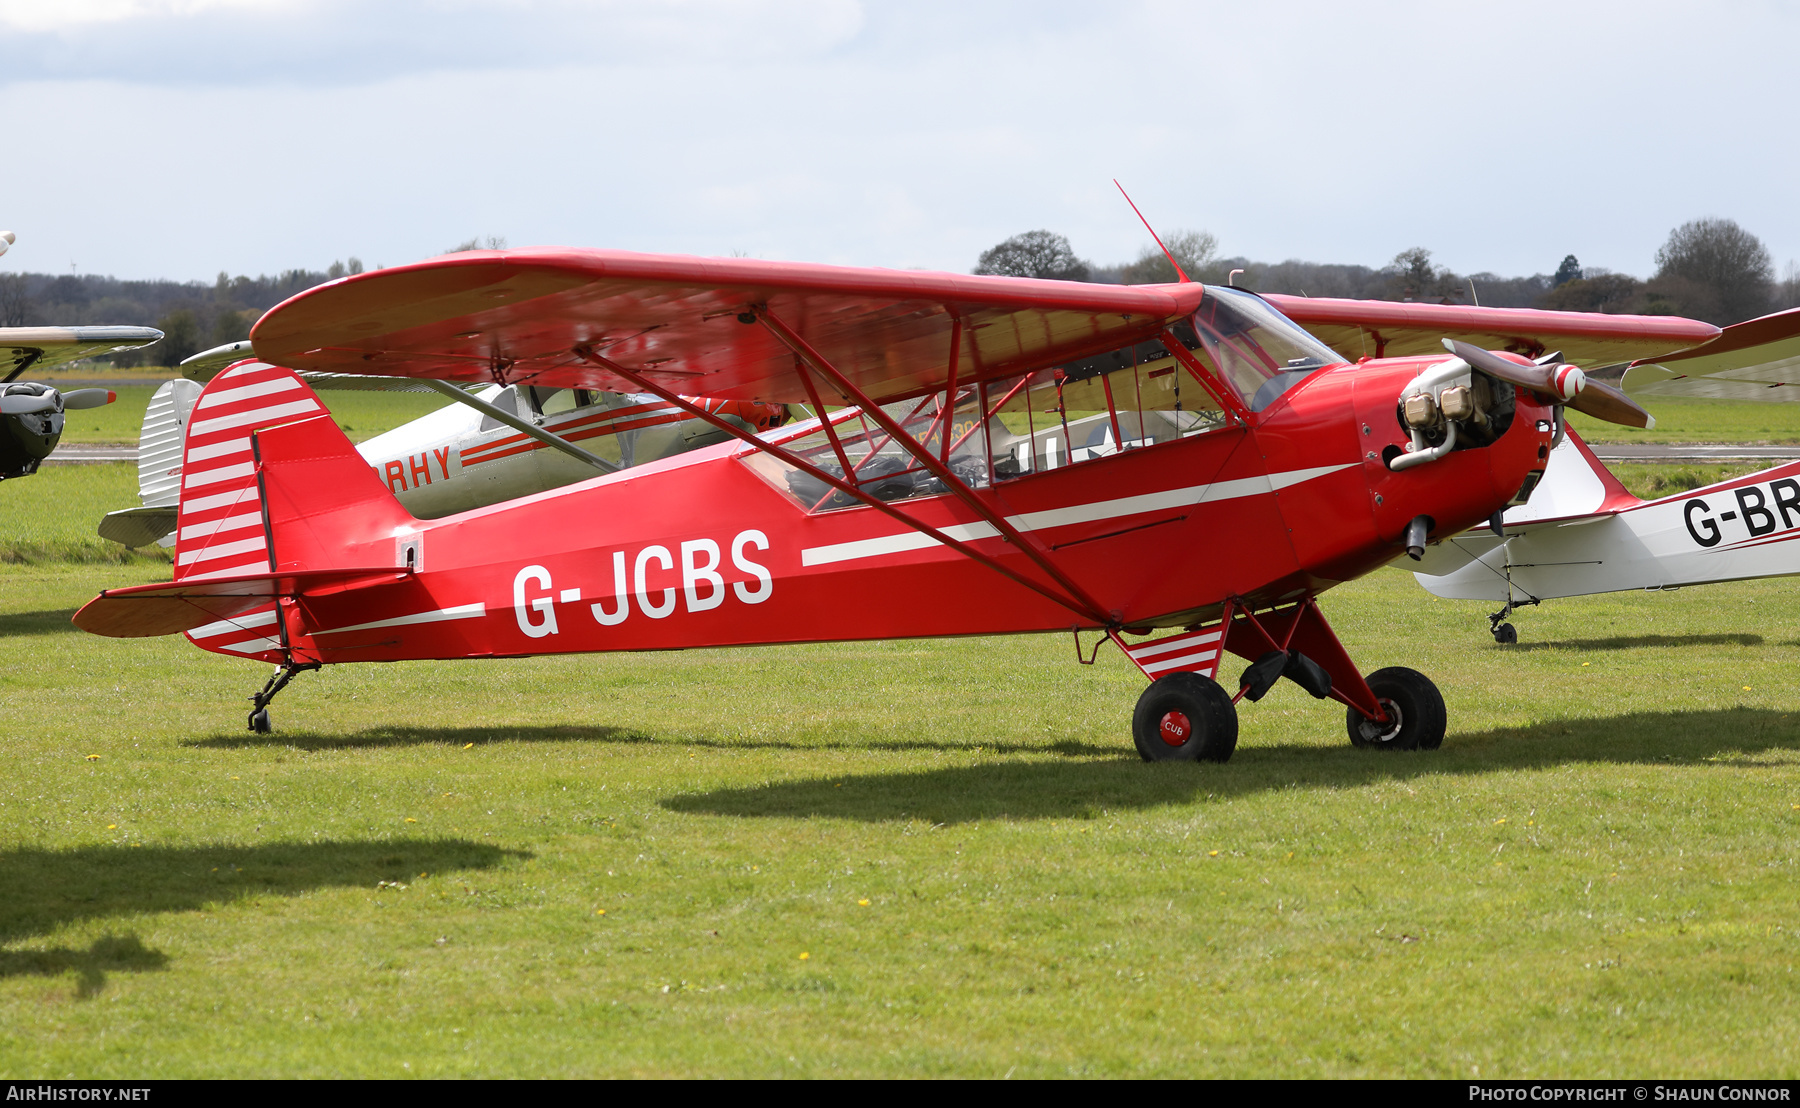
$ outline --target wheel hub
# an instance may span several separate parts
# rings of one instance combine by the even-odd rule
[[[1167,746],[1178,747],[1183,745],[1192,737],[1193,729],[1189,716],[1179,711],[1171,711],[1164,714],[1159,725],[1159,733],[1162,740]]]
[[[1379,697],[1377,701],[1390,718],[1386,724],[1364,719],[1359,726],[1365,740],[1374,743],[1387,743],[1393,741],[1400,733],[1404,725],[1404,716],[1398,705],[1391,700]]]

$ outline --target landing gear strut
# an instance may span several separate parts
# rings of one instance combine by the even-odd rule
[[[1538,598],[1529,596],[1523,600],[1515,601],[1510,598],[1510,587],[1508,603],[1499,611],[1489,615],[1491,633],[1498,644],[1511,644],[1517,642],[1517,633],[1512,624],[1502,621],[1516,609],[1526,606],[1534,606],[1540,603]]]
[[[280,667],[268,680],[261,691],[250,698],[254,706],[248,718],[248,729],[253,733],[266,734],[272,731],[268,710],[268,706],[279,692],[300,672],[321,669],[321,663],[295,663],[289,662]]]

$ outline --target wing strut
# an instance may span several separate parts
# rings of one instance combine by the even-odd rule
[[[420,378],[418,382],[478,411],[495,420],[568,455],[608,473],[618,472],[622,467],[577,446],[560,436],[472,395],[463,389],[440,380]]]
[[[811,368],[832,384],[843,397],[854,404],[966,505],[997,530],[1005,540],[1026,555],[1071,597],[1080,602],[1080,609],[1105,625],[1116,623],[1099,603],[1053,564],[1046,551],[978,498],[971,488],[923,445],[915,442],[893,419],[796,333],[764,307],[756,306],[751,309],[762,324]]]
[[[1102,627],[1114,624],[1097,605],[1081,599],[1081,594],[1063,595],[1019,574],[969,545],[905,514],[892,505],[873,496],[859,486],[834,475],[778,445],[772,444],[700,407],[643,376],[595,352],[589,345],[575,348],[574,353],[584,361],[611,372],[693,416],[802,471],[870,507],[876,508],[904,525],[989,568]],[[817,409],[822,427],[830,428],[830,417],[820,405]],[[806,372],[800,372],[811,394],[817,398]],[[951,488],[962,488],[961,482],[952,478]],[[910,437],[902,436],[899,442],[912,443]],[[853,472],[847,464],[843,473]]]

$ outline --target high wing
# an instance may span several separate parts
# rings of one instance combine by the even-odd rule
[[[1696,346],[1721,334],[1712,324],[1678,317],[1640,316],[1327,298],[1271,294],[1264,298],[1346,358],[1441,355],[1444,337],[1467,342],[1483,349],[1506,350],[1534,358],[1552,350],[1561,350],[1563,360],[1586,368],[1626,362]]]
[[[869,400],[884,402],[943,388],[950,379],[970,383],[1097,353],[1150,338],[1198,308],[1203,285],[1124,286],[595,250],[535,248],[468,252],[348,277],[301,293],[266,313],[251,333],[257,357],[297,371],[637,391],[638,384],[606,369],[609,362],[679,394],[780,403],[807,403],[793,344],[780,338],[784,327],[830,363]]]
[[[322,388],[353,391],[433,392],[438,391],[417,378],[369,376],[365,375],[309,371],[297,374],[315,389]],[[249,339],[223,344],[188,357],[179,366],[185,379],[204,384],[229,366],[255,356],[253,345]]]
[[[42,369],[90,357],[147,346],[160,340],[164,333],[154,328],[127,326],[77,326],[73,327],[16,327],[0,328],[0,374],[6,382],[14,380],[29,369]]]
[[[1767,401],[1800,401],[1800,307],[1726,327],[1714,340],[1676,354],[1641,360],[1628,369],[1622,385],[1627,392],[1636,396],[1699,397]]]

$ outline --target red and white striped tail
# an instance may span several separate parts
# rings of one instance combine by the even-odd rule
[[[309,387],[291,371],[259,362],[245,362],[217,374],[202,391],[190,415],[184,443],[181,492],[177,524],[174,574],[176,581],[270,573],[269,544],[251,440],[252,432],[327,411]]]
[[[258,362],[244,362],[219,373],[203,389],[190,414],[184,442],[174,566],[177,582],[271,573],[268,535],[250,434],[269,427],[324,413],[325,407],[307,385],[289,370]],[[186,632],[190,642],[212,651],[273,662],[284,659],[275,603]]]
[[[1215,679],[1221,651],[1225,625],[1220,623],[1194,631],[1133,645],[1118,640],[1127,655],[1151,681],[1174,672],[1193,672]]]

